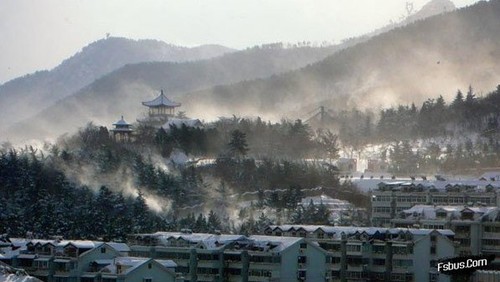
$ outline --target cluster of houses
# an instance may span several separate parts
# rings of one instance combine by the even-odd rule
[[[130,248],[124,243],[85,241],[81,240],[63,240],[59,239],[49,240],[9,239],[4,237],[0,242],[0,261],[16,268],[23,269],[30,275],[43,281],[60,282],[136,282],[141,281],[145,282],[160,281],[176,281],[176,263],[171,260],[158,260],[150,258],[129,257]]]
[[[121,243],[55,239],[51,240],[3,239],[0,250],[0,261],[25,270],[31,275],[48,282],[99,282],[210,281],[450,281],[450,277],[437,271],[436,263],[441,259],[457,256],[456,233],[449,229],[434,229],[289,225],[273,225],[265,228],[265,235],[245,236],[241,235],[193,233],[189,230],[178,232],[159,232],[148,234],[130,234],[126,243]]]

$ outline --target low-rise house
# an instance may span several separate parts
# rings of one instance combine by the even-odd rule
[[[60,239],[52,240],[35,240],[13,239],[11,249],[17,248],[9,253],[11,258],[10,265],[24,269],[31,275],[43,281],[52,282],[97,282],[101,279],[99,271],[106,266],[112,263],[113,259],[123,256],[128,255],[130,249],[125,243],[106,243],[93,241],[77,240],[73,240],[69,241]]]

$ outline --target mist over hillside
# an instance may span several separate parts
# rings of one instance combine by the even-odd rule
[[[59,66],[49,71],[40,71],[9,81],[0,86],[0,110],[2,121],[0,129],[4,129],[14,123],[30,117],[61,99],[70,95],[81,88],[106,74],[127,64],[140,62],[161,61],[179,62],[190,61],[212,58],[235,50],[216,45],[207,45],[190,48],[177,46],[154,40],[135,40],[111,37],[96,41],[83,48],[80,52],[62,62]]]
[[[217,108],[219,115],[237,114],[280,118],[285,115],[296,118],[306,118],[304,114],[321,105],[339,110],[345,107],[373,108],[390,106],[399,103],[420,103],[430,96],[442,95],[449,101],[459,88],[466,89],[471,83],[478,92],[494,89],[500,80],[500,41],[497,36],[500,32],[500,1],[479,2],[473,6],[423,20],[377,36],[365,42],[338,52],[322,61],[299,70],[265,79],[243,82],[226,86],[219,86],[187,95],[182,99],[187,111],[195,115],[202,115],[206,113],[206,108]]]
[[[74,131],[88,122],[93,121],[98,124],[109,125],[114,122],[122,115],[132,123],[145,109],[140,102],[156,97],[162,88],[169,97],[182,100],[179,95],[183,93],[208,88],[213,86],[266,77],[275,74],[299,68],[322,59],[334,52],[338,47],[332,46],[324,47],[294,46],[285,48],[282,44],[270,44],[224,55],[213,59],[185,63],[153,62],[127,65],[95,81],[73,95],[62,100],[32,118],[13,126],[6,135],[11,139],[22,138],[36,138],[53,137],[66,132]]]

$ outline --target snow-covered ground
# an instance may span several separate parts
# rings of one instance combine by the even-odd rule
[[[22,269],[17,269],[10,266],[4,263],[0,263],[0,282],[40,282],[42,281],[38,279],[30,276]]]
[[[38,279],[30,276],[19,275],[13,274],[6,274],[0,273],[0,282],[37,282],[42,281]]]

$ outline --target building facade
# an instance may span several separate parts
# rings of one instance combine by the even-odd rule
[[[129,242],[133,255],[138,256],[174,260],[178,265],[177,270],[185,281],[319,281],[325,281],[328,273],[326,267],[326,251],[302,238],[271,236],[257,236],[225,235],[180,232],[160,232],[152,234],[137,234],[129,236]]]
[[[297,225],[282,225],[280,226],[269,226],[265,232],[270,235],[277,236],[290,236],[303,237],[308,241],[316,243],[327,252],[327,261],[326,265],[328,276],[325,277],[325,281],[450,281],[450,277],[437,273],[436,263],[439,259],[453,257],[455,256],[454,233],[450,230],[399,229],[375,228],[319,226]]]
[[[395,182],[383,182],[379,183],[377,188],[371,191],[371,202],[372,206],[371,215],[371,222],[372,226],[390,227],[392,219],[396,218],[400,213],[416,205],[435,205],[458,206],[500,206],[500,197],[498,197],[497,188],[490,184],[483,187],[473,183],[468,184],[436,182],[430,182],[420,183],[393,181]]]

